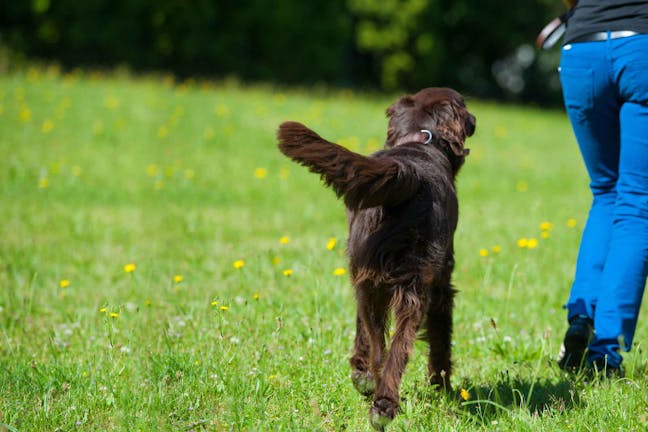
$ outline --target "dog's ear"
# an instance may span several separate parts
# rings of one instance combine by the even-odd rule
[[[386,147],[393,147],[398,138],[399,134],[404,132],[408,117],[411,117],[411,108],[415,106],[415,100],[409,95],[400,98],[387,108],[386,114],[389,119],[386,140]]]
[[[473,135],[475,131],[476,125],[476,117],[472,114],[466,110],[465,114],[464,123],[464,131],[467,137],[469,137]]]
[[[461,157],[466,156],[468,152],[464,147],[466,137],[470,137],[474,134],[476,125],[476,117],[469,112],[464,106],[454,109],[456,114],[455,126],[446,130],[449,147],[456,156]]]
[[[402,114],[405,109],[413,107],[415,103],[414,99],[410,95],[404,96],[400,98],[390,106],[387,108],[386,113],[387,117],[392,118],[398,114]]]

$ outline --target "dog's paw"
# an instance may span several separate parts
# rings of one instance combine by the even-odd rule
[[[381,398],[374,401],[369,413],[372,427],[378,431],[384,431],[384,428],[393,420],[399,409],[399,404],[392,400],[385,398]]]
[[[356,369],[352,371],[351,376],[352,381],[357,391],[361,394],[365,396],[369,396],[373,394],[375,390],[375,381],[371,373],[367,371],[361,371]]]

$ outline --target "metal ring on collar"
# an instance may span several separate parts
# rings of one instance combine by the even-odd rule
[[[421,133],[424,133],[428,135],[428,137],[424,144],[427,144],[431,142],[433,137],[433,135],[431,131],[423,129],[424,130],[420,130]]]

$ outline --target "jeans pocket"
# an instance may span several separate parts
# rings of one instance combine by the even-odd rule
[[[620,90],[625,100],[648,106],[648,62],[639,60],[640,61],[628,61],[621,76],[620,83]]]
[[[593,69],[572,68],[562,65],[560,69],[560,78],[565,106],[570,115],[575,115],[581,117],[586,115],[592,110],[593,104]]]

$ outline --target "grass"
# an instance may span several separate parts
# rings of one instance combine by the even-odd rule
[[[239,85],[235,82],[174,84],[171,79],[75,72],[67,75],[53,68],[15,72],[0,78],[0,336],[0,429],[11,431],[294,430],[314,431],[371,430],[367,420],[368,402],[352,390],[348,364],[354,329],[354,301],[347,275],[342,275],[346,229],[342,204],[311,174],[286,160],[276,149],[274,130],[282,120],[301,120],[325,136],[363,153],[378,149],[385,134],[384,110],[394,96]],[[564,310],[579,240],[589,201],[586,177],[564,113],[468,100],[470,110],[478,117],[478,132],[467,144],[473,150],[458,180],[461,214],[456,240],[457,264],[454,280],[459,291],[455,315],[453,394],[441,395],[425,385],[425,345],[418,344],[402,385],[403,412],[388,429],[396,431],[465,430],[536,431],[647,430],[648,406],[645,345],[648,320],[640,320],[633,351],[625,355],[627,379],[593,384],[564,376],[553,364],[565,327]]]

